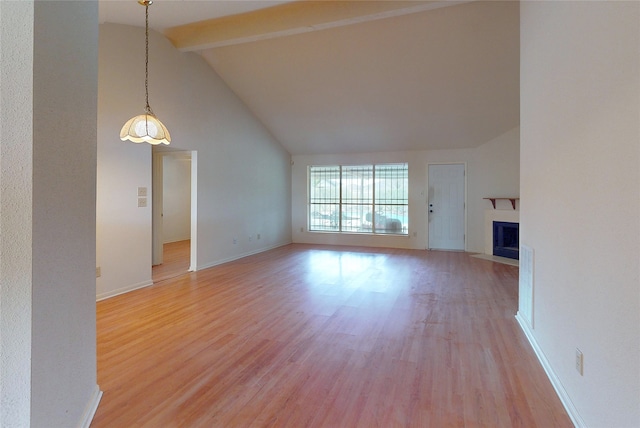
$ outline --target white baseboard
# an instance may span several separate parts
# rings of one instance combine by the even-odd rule
[[[558,396],[573,423],[576,428],[586,428],[586,425],[570,398],[567,392],[549,362],[544,353],[538,344],[525,318],[518,312],[516,315],[516,319],[525,334],[548,377]]]
[[[128,286],[115,290],[99,294],[96,297],[96,301],[102,300],[122,294],[138,289],[147,287],[153,285],[153,280],[149,280],[139,283]]]
[[[233,261],[246,257],[257,254],[277,248],[291,244],[293,242],[285,242],[268,247],[245,253],[244,253],[231,257],[200,265],[197,268],[198,271],[216,266]]]
[[[254,251],[241,254],[228,258],[198,266],[196,270],[200,270],[212,267],[236,260],[256,254],[291,244],[291,242],[285,242],[268,247],[259,249]],[[96,297],[96,301],[100,301],[136,290],[150,286],[154,284],[152,280],[150,280],[128,286],[115,290],[99,294]],[[190,271],[193,271],[190,267]]]
[[[93,393],[91,398],[87,404],[81,420],[78,426],[81,428],[89,428],[99,404],[103,393],[100,389],[98,385],[96,385]]]

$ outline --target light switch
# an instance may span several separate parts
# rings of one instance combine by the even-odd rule
[[[145,197],[142,197],[138,198],[138,207],[147,207],[147,198]]]
[[[138,196],[141,197],[146,197],[147,195],[147,187],[138,187],[137,192],[138,190]]]

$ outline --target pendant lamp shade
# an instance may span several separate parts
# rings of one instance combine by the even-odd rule
[[[141,143],[145,142],[154,145],[162,144],[169,145],[171,140],[170,133],[161,121],[156,118],[152,113],[141,114],[128,120],[121,129],[120,136],[122,141],[128,140],[135,143]]]
[[[120,132],[120,138],[123,142],[128,140],[135,143],[141,143],[145,142],[154,145],[162,144],[169,145],[171,140],[169,132],[165,126],[154,114],[149,104],[148,78],[149,48],[149,17],[148,8],[152,1],[150,0],[139,0],[139,3],[145,7],[145,88],[146,104],[145,113],[134,117],[130,119],[125,123]]]

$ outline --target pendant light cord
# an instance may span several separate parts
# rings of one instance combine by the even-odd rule
[[[149,3],[145,1],[145,85],[146,107],[146,113],[153,115],[153,113],[149,104],[148,77],[149,53],[149,13],[148,9],[149,7]]]

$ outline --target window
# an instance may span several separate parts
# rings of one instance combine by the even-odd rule
[[[340,166],[309,166],[309,231],[319,231],[408,235],[408,164],[395,164]]]

